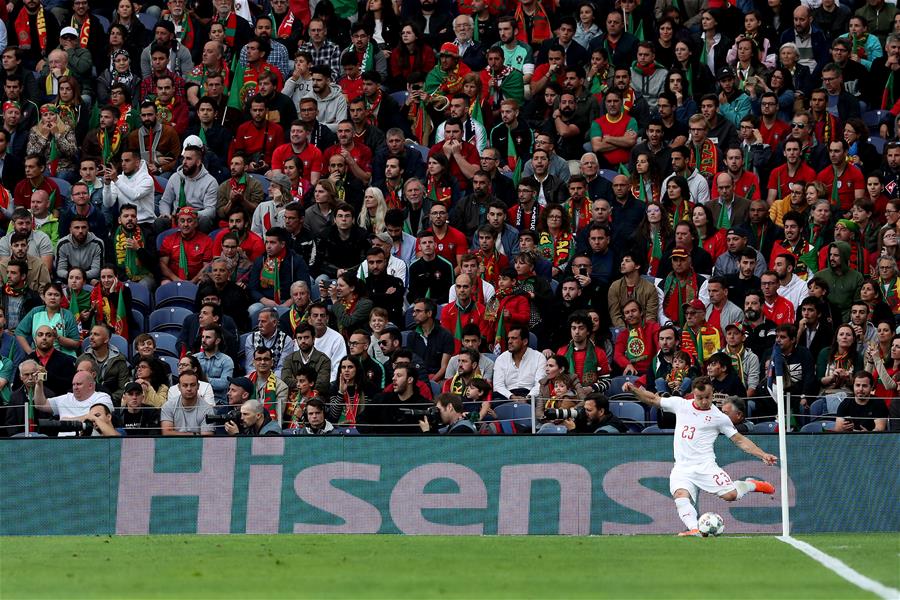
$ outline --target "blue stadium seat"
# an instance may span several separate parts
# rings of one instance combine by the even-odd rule
[[[401,107],[405,104],[408,97],[408,92],[404,90],[400,90],[402,91],[397,91],[390,94],[390,97],[398,103]]]
[[[191,310],[181,307],[169,307],[155,310],[149,315],[149,320],[148,324],[151,332],[179,332],[182,328],[186,319],[192,314]]]
[[[71,196],[71,189],[72,185],[67,181],[63,179],[56,177],[49,177],[59,188],[61,196],[63,200],[68,200]],[[63,205],[58,199],[56,203],[57,208]]]
[[[183,281],[167,282],[156,289],[154,305],[156,309],[173,306],[186,308],[191,311],[194,309],[198,286],[191,282]]]
[[[820,433],[828,429],[833,429],[833,422],[823,421],[814,421],[803,426],[800,431],[806,433]]]
[[[610,400],[609,405],[612,413],[627,424],[629,428],[638,431],[643,429],[647,419],[644,407],[639,403],[634,401]]]
[[[441,393],[441,385],[433,381],[429,380],[428,382],[432,393],[432,397],[435,398]]]
[[[428,147],[413,143],[415,149],[419,152],[421,156],[423,161],[427,164],[427,160],[429,151]]]
[[[777,421],[768,421],[766,422],[758,423],[754,425],[753,432],[756,433],[777,433]]]
[[[410,339],[412,335],[412,331],[402,331],[401,333],[402,343],[402,347],[407,348],[408,348],[410,343]]]
[[[174,378],[174,377],[178,372],[178,359],[171,356],[165,355],[158,356],[168,367],[170,371],[170,375]]]
[[[247,338],[253,333],[249,332],[240,335],[239,341],[238,358],[240,364],[243,365],[246,359],[245,346]]]
[[[558,281],[554,279],[550,279],[549,283],[550,283],[551,290],[554,295],[557,291],[559,286],[559,281]]]
[[[268,178],[260,174],[250,173],[249,175],[253,178],[257,180],[262,186],[264,195],[268,196],[269,187],[271,182]]]
[[[354,427],[338,427],[333,430],[332,435],[359,435],[359,431]]]
[[[618,172],[610,169],[600,169],[598,175],[606,179],[611,183],[615,177],[619,174]]]
[[[110,345],[118,350],[127,360],[130,356],[130,353],[128,341],[123,337],[117,334],[113,334],[110,339]],[[83,339],[82,346],[82,350],[85,351],[90,348],[90,337]]]
[[[157,348],[157,354],[161,356],[169,356],[177,359],[180,354],[177,348],[177,337],[171,333],[159,332],[150,333],[154,340]]]
[[[404,312],[404,330],[412,330],[415,326],[413,319],[413,312],[412,314],[413,307],[411,306]]]
[[[884,121],[892,119],[893,117],[889,111],[885,110],[873,110],[863,113],[862,118],[867,127],[871,130],[878,131],[879,125]]]
[[[140,12],[137,16],[142,25],[149,31],[152,33],[158,20],[157,18],[145,12]]]
[[[654,424],[644,428],[641,433],[661,433],[662,431],[658,426]]]
[[[537,432],[537,434],[542,435],[564,435],[568,432],[567,428],[563,425],[555,425],[551,423],[547,423],[542,426]]]
[[[886,143],[885,139],[879,136],[870,136],[869,141],[872,145],[878,152],[879,154],[883,153]]]
[[[630,393],[625,394],[622,390],[623,385],[627,382],[633,382],[637,380],[639,376],[626,376],[622,375],[611,379],[609,388],[606,393],[607,397],[611,399],[616,399],[624,401],[634,401],[634,395]],[[623,398],[614,398],[621,395]]]
[[[515,425],[515,430],[508,433],[523,432],[530,432],[532,424],[532,407],[528,404],[512,402],[508,402],[494,407],[495,412],[497,416],[497,420],[505,424],[511,423]],[[504,426],[504,433],[508,429]]]
[[[529,332],[529,348],[537,350],[538,348],[538,341],[535,333],[531,332]]]
[[[103,29],[104,33],[108,33],[110,26],[110,22],[106,17],[96,13],[92,13],[93,15],[101,25]]]
[[[132,308],[131,311],[133,320],[134,320],[137,326],[137,330],[130,332],[132,338],[133,337],[142,333],[143,333],[146,328],[146,320],[145,316],[143,312],[136,308]]]
[[[156,241],[157,252],[161,251],[162,244],[165,239],[171,235],[179,231],[177,228],[172,228],[162,232],[157,236]]]
[[[148,287],[138,283],[126,282],[125,285],[129,288],[132,298],[133,308],[137,308],[146,314],[150,313],[153,307],[152,296]]]

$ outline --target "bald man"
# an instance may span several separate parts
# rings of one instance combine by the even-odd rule
[[[47,325],[40,325],[36,331],[33,340],[34,350],[27,355],[25,359],[31,359],[37,362],[46,370],[47,376],[46,385],[51,390],[65,390],[70,387],[75,371],[74,357],[67,355],[57,349],[57,333],[55,329]],[[21,385],[21,378],[17,376],[14,387]]]
[[[45,394],[43,381],[36,381],[33,400],[36,409],[58,416],[60,420],[78,420],[83,421],[92,406],[99,403],[106,405],[112,412],[113,404],[109,394],[96,391],[96,385],[91,375],[85,372],[79,371],[72,377],[72,392],[47,399]],[[74,432],[59,433],[60,436],[75,436]]]

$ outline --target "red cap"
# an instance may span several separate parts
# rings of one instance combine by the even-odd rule
[[[705,312],[706,308],[702,301],[698,299],[695,299],[687,303],[683,304],[683,308],[688,309],[698,310],[704,312]]]
[[[689,253],[685,249],[676,247],[672,250],[670,254],[670,258],[681,258],[686,259],[690,257]]]
[[[439,55],[451,55],[458,58],[459,56],[459,49],[457,45],[451,42],[446,42],[441,45]]]

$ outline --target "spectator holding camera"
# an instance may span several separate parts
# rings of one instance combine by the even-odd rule
[[[562,421],[569,433],[627,433],[627,427],[618,417],[610,412],[608,399],[602,392],[592,392],[586,396],[581,410],[577,412],[575,417]]]
[[[94,377],[87,371],[77,371],[72,380],[72,392],[59,396],[47,398],[45,393],[44,384],[46,373],[42,372],[35,381],[33,399],[35,409],[59,416],[60,420],[84,420],[93,406],[98,403],[102,403],[112,412],[113,404],[109,395],[103,392],[97,392]]]
[[[279,422],[272,419],[262,403],[257,400],[251,399],[243,403],[240,408],[240,423],[230,420],[225,423],[224,428],[228,435],[241,435],[256,436],[281,435],[281,427]]]
[[[459,395],[451,393],[442,393],[436,397],[436,405],[442,426],[438,429],[438,433],[452,435],[467,435],[476,433],[476,429],[470,420],[465,417],[463,410],[463,401]],[[432,431],[427,415],[419,421],[419,428],[426,433]]]
[[[83,417],[83,421],[91,423],[93,427],[89,435],[93,437],[121,437],[124,433],[113,426],[113,414],[111,409],[104,403],[97,403],[91,406],[87,414]]]

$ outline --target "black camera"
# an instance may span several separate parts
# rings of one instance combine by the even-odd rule
[[[75,432],[85,436],[90,435],[94,427],[93,422],[89,421],[75,421],[47,419],[38,419],[38,428],[46,432],[59,433]]]
[[[442,426],[440,413],[436,405],[425,409],[403,408],[398,409],[401,414],[415,417],[417,421],[423,418],[427,421],[431,429],[434,430]]]
[[[240,408],[236,408],[223,415],[212,414],[205,417],[206,424],[218,426],[224,426],[228,421],[233,422],[240,427],[242,424]]]
[[[586,276],[588,273],[588,267],[586,266],[580,266],[579,269],[579,274],[583,276]]]
[[[571,408],[567,409],[547,408],[544,412],[546,418],[550,420],[558,420],[575,419],[579,413],[579,409]]]

